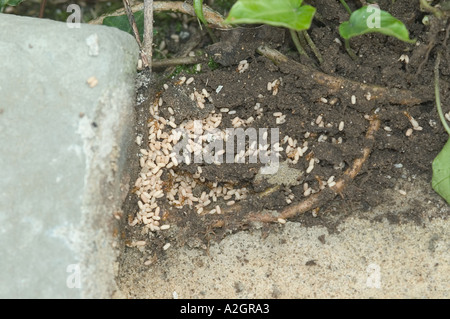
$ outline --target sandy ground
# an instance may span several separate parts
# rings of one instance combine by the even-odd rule
[[[317,226],[308,228],[298,223],[289,222],[279,226],[263,238],[261,230],[238,233],[227,237],[219,243],[211,245],[209,257],[203,250],[172,246],[158,262],[150,266],[144,266],[142,253],[135,249],[126,249],[125,262],[120,269],[119,282],[121,289],[115,297],[130,298],[172,298],[174,292],[181,298],[450,298],[450,222],[447,218],[450,208],[434,194],[427,182],[416,179],[405,196],[397,195],[395,201],[366,212],[356,211],[337,227],[337,231],[330,233],[326,227]],[[425,199],[431,207],[418,218],[393,222],[384,216],[395,216],[413,209],[413,203],[416,198]]]

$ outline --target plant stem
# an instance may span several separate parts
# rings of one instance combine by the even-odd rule
[[[345,8],[350,15],[352,14],[352,12],[350,8],[346,2],[345,0],[340,0],[341,3]]]
[[[124,8],[128,18],[129,23],[133,31],[135,38],[140,50],[140,54],[142,62],[144,67],[148,67],[150,65],[149,64],[146,53],[144,52],[142,42],[141,44],[140,38],[139,31],[136,24],[133,13],[130,6],[129,0],[122,0],[124,5]]]
[[[301,55],[308,56],[308,55],[302,46],[295,30],[291,29],[289,29],[292,39],[297,49],[300,54]]]
[[[438,19],[442,18],[443,14],[443,12],[439,9],[430,5],[427,1],[428,0],[420,0],[420,4],[423,9],[431,13],[437,17]]]
[[[193,5],[194,5],[195,15],[196,13],[198,20],[199,18],[200,25],[201,27],[201,23],[203,23],[205,27],[206,30],[214,43],[216,43],[218,40],[214,33],[212,31],[208,26],[208,23],[203,13],[203,0],[194,0]]]
[[[40,8],[39,17],[39,18],[43,18],[45,10],[45,8],[47,0],[41,0]]]
[[[446,120],[443,112],[440,98],[439,79],[439,67],[441,59],[441,54],[442,53],[438,52],[434,71],[435,79],[435,94],[436,104],[439,116],[442,123],[445,129],[450,136],[450,128]]]
[[[218,41],[218,39],[210,28],[206,25],[205,26],[206,30],[208,33],[210,37],[213,42],[213,43],[217,43]]]
[[[143,46],[143,50],[145,55],[146,55],[150,70],[152,67],[152,62],[153,30],[153,0],[144,0],[144,23]]]
[[[300,45],[305,49],[308,45],[305,37],[303,32],[301,31],[297,31],[297,36],[300,42]]]
[[[317,58],[320,64],[324,63],[323,62],[323,58],[320,52],[313,41],[305,29],[302,33],[308,44]]]
[[[358,58],[353,50],[351,49],[349,39],[344,39],[345,43],[345,48],[347,52],[353,60],[357,60]]]

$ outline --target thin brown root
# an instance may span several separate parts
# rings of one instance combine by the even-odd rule
[[[235,204],[231,206],[228,206],[221,209],[222,213],[223,214],[225,215],[231,213],[232,213],[243,210],[242,209],[242,205],[238,203]]]
[[[257,50],[258,53],[268,58],[278,65],[288,65],[292,68],[293,66],[304,77],[310,77],[318,84],[328,87],[330,93],[334,93],[339,91],[350,92],[359,92],[363,95],[370,101],[376,100],[381,101],[385,101],[392,104],[407,105],[415,105],[432,100],[433,98],[432,94],[427,94],[424,97],[415,95],[415,93],[408,90],[403,90],[395,88],[388,88],[356,82],[342,77],[329,75],[297,62],[290,59],[278,51],[265,46],[261,46]]]
[[[282,187],[279,185],[275,185],[277,186],[271,187],[258,194],[259,198],[267,197],[268,196],[279,190]]]
[[[188,65],[197,64],[202,62],[206,60],[205,59],[202,55],[198,57],[183,57],[160,60],[153,61],[153,68],[160,68],[171,67],[181,65]]]
[[[319,207],[332,200],[338,195],[342,194],[349,183],[358,175],[361,170],[363,165],[369,157],[372,151],[372,147],[375,133],[379,130],[380,124],[380,120],[374,115],[370,120],[370,125],[366,134],[366,139],[370,141],[370,146],[365,147],[363,151],[363,155],[359,158],[355,160],[352,166],[344,172],[343,176],[337,181],[335,186],[323,190],[315,194],[310,196],[306,199],[298,204],[292,205],[282,211],[280,215],[275,217],[272,215],[267,214],[263,215],[258,214],[254,214],[249,217],[249,221],[270,222],[277,222],[278,218],[287,219],[292,218],[299,214],[301,214]]]
[[[153,3],[153,10],[155,13],[158,12],[168,11],[184,13],[195,17],[196,15],[193,7],[187,3],[179,1],[172,2],[166,1],[157,1]],[[203,4],[204,15],[209,24],[209,27],[220,29],[229,29],[232,27],[229,25],[224,23],[224,17],[209,7]],[[89,21],[89,24],[102,24],[104,19],[107,17],[118,16],[126,14],[124,8],[121,8],[112,13],[105,14],[93,20]],[[131,7],[132,12],[140,11],[144,9],[144,5],[142,2]]]
[[[435,39],[433,38],[430,42],[427,47],[427,50],[424,58],[421,62],[416,72],[416,76],[420,75],[421,71],[422,73],[423,68],[428,61],[429,59],[430,54],[432,50],[435,46]]]

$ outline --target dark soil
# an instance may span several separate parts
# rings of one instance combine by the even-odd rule
[[[372,152],[358,176],[345,188],[344,192],[315,211],[296,216],[293,220],[306,226],[323,225],[333,232],[338,224],[355,210],[369,211],[381,204],[394,203],[399,185],[414,185],[414,180],[419,178],[431,181],[431,163],[444,145],[448,137],[440,124],[433,97],[434,92],[433,71],[437,48],[449,50],[440,46],[445,36],[445,26],[424,26],[421,21],[424,15],[419,9],[419,4],[408,0],[380,0],[379,5],[406,24],[417,44],[409,44],[387,36],[371,34],[352,39],[351,45],[359,57],[356,62],[351,59],[341,44],[337,43],[339,23],[348,19],[348,15],[338,1],[317,0],[308,2],[317,8],[322,20],[315,21],[309,32],[326,61],[317,69],[326,74],[339,76],[357,82],[377,85],[382,87],[408,90],[422,98],[422,103],[406,105],[391,104],[385,100],[368,101],[362,91],[331,90],[298,70],[294,64],[275,65],[272,61],[256,53],[255,48],[264,43],[301,63],[314,63],[315,59],[308,60],[300,59],[285,30],[267,27],[242,28],[232,31],[216,31],[222,41],[211,46],[206,39],[201,47],[222,66],[212,71],[205,62],[201,73],[192,75],[196,80],[189,86],[175,86],[182,73],[166,81],[171,89],[165,91],[157,89],[150,92],[149,101],[153,101],[155,92],[162,93],[164,104],[161,111],[162,116],[169,106],[177,110],[177,121],[202,117],[202,113],[182,112],[183,107],[191,103],[189,95],[195,87],[198,91],[205,89],[213,95],[213,102],[205,107],[218,113],[221,107],[237,111],[233,116],[225,113],[220,128],[229,128],[234,117],[246,119],[253,115],[256,119],[255,104],[260,103],[265,115],[247,127],[280,129],[280,139],[288,135],[298,140],[300,145],[307,140],[310,145],[306,155],[292,168],[305,172],[311,155],[320,160],[311,174],[302,174],[297,180],[297,185],[282,186],[268,195],[263,192],[275,186],[266,181],[261,182],[254,179],[261,165],[223,164],[219,166],[202,164],[203,175],[209,182],[230,183],[250,189],[250,196],[221,215],[197,215],[195,211],[186,207],[182,210],[166,207],[171,230],[152,234],[152,246],[145,249],[157,252],[166,241],[206,248],[209,240],[221,238],[231,232],[264,226],[269,232],[271,225],[247,222],[247,215],[269,210],[280,211],[287,207],[286,194],[289,188],[295,196],[292,206],[304,199],[302,184],[306,182],[314,189],[319,189],[319,181],[334,175],[337,180],[361,153],[368,143],[365,135],[369,124],[364,115],[376,114],[381,122],[381,128],[376,134]],[[394,207],[393,213],[386,217],[392,223],[413,221],[419,224],[430,204],[428,198],[414,200],[414,210],[406,212]],[[444,108],[450,100],[449,89],[450,59],[444,58],[441,64],[441,93]],[[137,106],[140,123],[138,130],[145,136],[145,123],[148,117],[147,105]],[[142,240],[148,237],[136,227],[127,227],[125,236],[130,240]],[[423,129],[407,137],[405,132],[412,127],[405,111],[419,122]],[[130,193],[125,209],[126,214],[133,215],[137,209],[136,196]],[[282,78],[278,94],[274,96],[267,89],[267,83]],[[179,171],[187,174],[195,172],[198,164],[178,166]],[[275,123],[274,111],[286,114],[286,123],[279,125]],[[250,68],[242,74],[237,71],[238,63],[245,58]],[[431,42],[437,43],[426,61],[425,56]],[[315,122],[319,115],[323,117],[325,127],[319,127]],[[398,60],[404,53],[410,60],[408,64]],[[360,1],[348,1],[351,7],[356,8]],[[345,122],[345,130],[339,131],[338,126],[341,121]],[[320,134],[327,137],[326,141],[318,142]],[[342,138],[342,144],[334,144],[332,140]],[[392,198],[386,197],[386,190],[392,190]],[[218,95],[215,91],[219,85],[224,86]],[[356,95],[356,105],[351,102],[351,95]],[[434,205],[445,205],[444,201],[434,201]],[[286,153],[282,152],[281,162],[286,160]]]

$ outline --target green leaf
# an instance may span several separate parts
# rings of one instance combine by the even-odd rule
[[[25,0],[0,0],[0,9],[2,9],[6,6],[8,5],[9,6],[15,6],[19,4]]]
[[[441,196],[450,204],[450,138],[443,149],[434,160],[432,165],[433,169],[433,173],[432,184],[433,189]]]
[[[120,16],[114,16],[108,17],[103,20],[103,25],[114,27],[115,27],[121,30],[129,33],[134,36],[132,28],[129,23],[129,21],[127,15],[122,15]],[[140,36],[142,42],[144,20],[144,15],[143,10],[134,13],[134,17]]]
[[[302,6],[302,0],[239,0],[233,5],[225,22],[232,24],[254,24],[261,23],[275,26],[279,26],[300,31],[303,30],[309,29],[316,10],[314,7],[308,5]]]
[[[208,23],[205,17],[204,18],[203,9],[203,0],[194,0],[194,9],[195,13],[198,18],[203,24],[207,26],[208,24]]]
[[[0,0],[0,5],[4,5],[15,6],[19,4],[25,0]]]
[[[409,38],[409,32],[404,24],[399,20],[395,18],[387,12],[380,9],[374,6],[365,6],[351,13],[349,21],[343,22],[339,28],[340,35],[347,40],[353,37],[369,33],[380,33],[386,35],[395,37],[406,42],[413,43],[416,41]]]

